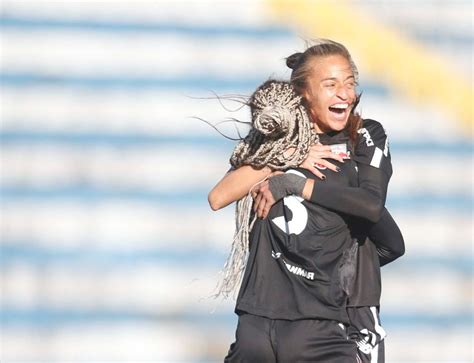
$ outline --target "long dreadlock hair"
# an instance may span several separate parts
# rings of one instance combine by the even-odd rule
[[[305,160],[312,144],[318,142],[318,137],[312,126],[301,96],[296,91],[290,82],[270,80],[258,87],[249,100],[252,119],[252,127],[247,136],[237,144],[229,160],[234,169],[246,164],[259,168],[267,166],[274,170],[282,170],[297,166]],[[252,214],[252,200],[250,193],[237,202],[235,211],[236,227],[230,254],[224,266],[216,295],[227,297],[236,291],[242,280],[248,257],[249,247],[249,234],[256,219]]]

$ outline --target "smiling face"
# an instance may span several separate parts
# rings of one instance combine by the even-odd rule
[[[311,60],[311,71],[306,81],[306,88],[303,93],[309,107],[312,119],[315,124],[317,132],[341,131],[346,127],[350,114],[356,100],[356,81],[349,61],[341,55],[329,55],[331,56],[316,57]]]

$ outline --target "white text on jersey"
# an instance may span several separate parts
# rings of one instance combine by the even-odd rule
[[[363,135],[362,136],[365,138],[365,142],[367,146],[374,146],[374,143],[370,135],[370,134],[366,128],[362,128],[358,130],[358,133]]]
[[[307,271],[300,267],[296,266],[290,264],[284,260],[283,261],[288,270],[292,273],[296,275],[301,276],[309,280],[314,280],[314,272],[311,272]]]

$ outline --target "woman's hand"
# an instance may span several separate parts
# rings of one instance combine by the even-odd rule
[[[252,190],[252,196],[254,200],[254,212],[256,212],[257,216],[263,219],[266,218],[272,206],[278,201],[289,195],[303,196],[311,195],[314,182],[302,176],[291,173],[274,172],[268,179],[261,183]]]
[[[344,162],[342,156],[332,152],[329,145],[315,144],[311,146],[310,151],[307,158],[299,165],[300,167],[308,170],[321,179],[324,180],[325,178],[324,174],[319,171],[318,168],[323,169],[327,168],[336,172],[340,169],[325,159],[331,159],[339,161]]]
[[[325,159],[332,159],[341,162],[345,162],[342,156],[331,151],[330,145],[314,144],[311,147],[307,158],[299,166],[310,171],[319,178],[323,180],[325,179],[324,174],[319,171],[318,167],[322,169],[329,169],[338,172],[339,168]],[[271,208],[276,202],[275,198],[270,189],[269,179],[265,180],[252,189],[251,193],[254,201],[253,208],[258,217],[263,219],[266,218]],[[311,194],[314,183],[311,179],[305,185],[303,193],[307,200]],[[270,178],[283,173],[277,171],[269,175]]]
[[[252,197],[254,201],[253,208],[254,212],[256,213],[258,217],[263,219],[266,218],[271,208],[276,202],[269,188],[269,181],[265,180],[252,190]]]
[[[260,183],[252,189],[251,194],[254,201],[253,208],[258,217],[263,219],[266,218],[271,208],[276,202],[270,190],[269,185],[269,179],[267,178],[266,180]],[[283,174],[285,173],[279,171],[275,171],[268,176],[270,177]]]

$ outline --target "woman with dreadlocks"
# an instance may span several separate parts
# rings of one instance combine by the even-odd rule
[[[384,207],[386,191],[391,172],[390,158],[384,130],[376,121],[362,119],[353,112],[358,99],[355,90],[357,70],[346,48],[335,42],[325,41],[287,59],[287,64],[293,69],[291,85],[283,83],[264,84],[250,99],[253,127],[249,134],[235,149],[231,159],[234,169],[210,192],[209,199],[212,209],[218,209],[246,194],[252,186],[275,170],[288,170],[285,174],[276,175],[261,183],[254,192],[256,214],[262,218],[249,224],[251,200],[248,196],[237,203],[237,231],[220,289],[225,296],[240,282],[239,275],[246,266],[235,309],[240,318],[235,340],[225,361],[297,361],[352,362],[358,359],[377,361],[378,350],[371,350],[384,338],[385,333],[378,323],[378,309],[380,294],[380,265],[391,261],[403,253],[403,240],[397,226]],[[365,241],[367,234],[377,246]],[[325,176],[315,168],[326,169]],[[351,322],[352,330],[343,328]]]

